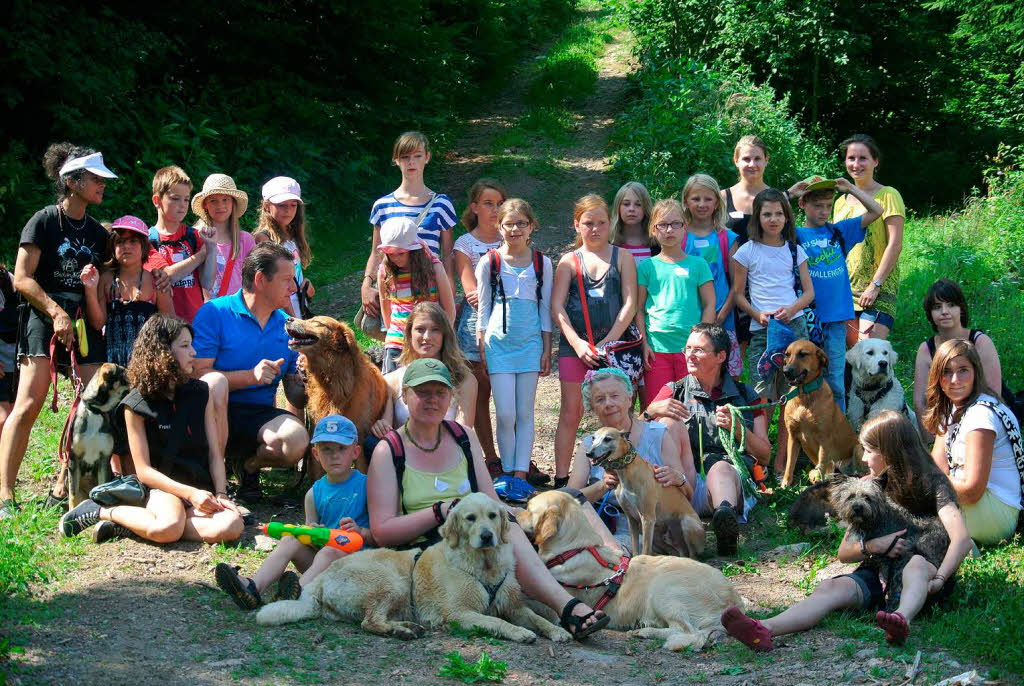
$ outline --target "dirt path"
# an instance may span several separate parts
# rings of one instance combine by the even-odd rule
[[[23,605],[24,622],[15,629],[28,637],[26,649],[8,683],[113,684],[333,683],[368,684],[386,681],[404,684],[454,683],[436,676],[446,654],[455,649],[474,661],[482,651],[509,664],[506,684],[626,684],[675,683],[790,684],[900,683],[913,653],[888,650],[868,621],[864,623],[865,640],[847,641],[824,629],[783,639],[770,656],[757,656],[731,640],[700,654],[672,654],[659,649],[659,644],[607,630],[584,644],[555,645],[545,641],[527,646],[433,632],[413,644],[366,635],[354,626],[318,622],[269,630],[257,628],[251,616],[239,612],[212,584],[214,564],[229,560],[251,573],[266,554],[251,550],[255,530],[250,526],[239,548],[193,544],[158,546],[131,539],[90,548],[80,571]],[[512,194],[531,199],[542,224],[535,240],[554,259],[572,242],[571,211],[573,199],[587,192],[607,193],[605,146],[615,114],[621,109],[628,74],[633,67],[625,35],[617,34],[601,59],[597,89],[581,109],[573,139],[563,146],[537,140],[517,151],[494,150],[494,143],[525,110],[519,91],[509,88],[488,113],[469,121],[461,138],[447,156],[437,186],[459,193],[509,152],[550,163],[544,175],[530,174],[524,166],[500,177]],[[727,568],[742,594],[758,607],[790,605],[805,595],[796,584],[807,576],[809,563],[782,564],[761,560],[754,572],[742,573],[742,565]],[[558,384],[555,375],[542,380],[538,394],[536,461],[553,474],[553,439],[558,413]],[[321,290],[322,311],[351,316],[358,298],[358,274]],[[947,677],[967,669],[940,653],[926,653],[924,667]],[[261,522],[275,516],[296,522],[301,518],[298,506],[265,504],[254,513]],[[834,564],[817,572],[820,579],[839,573],[843,566]],[[758,544],[743,537],[743,554],[752,555]],[[914,683],[932,683],[923,677]]]

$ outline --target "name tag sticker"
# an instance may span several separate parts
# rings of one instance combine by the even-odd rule
[[[470,482],[467,477],[458,487],[457,491],[461,496],[469,492],[471,488]]]
[[[682,267],[677,267],[673,270],[676,276],[686,277],[690,274],[689,269]]]
[[[701,238],[695,238],[694,241],[694,247],[699,248],[707,248],[710,244],[709,240]]]
[[[729,211],[729,216],[736,219],[742,219],[744,215],[744,213],[738,210],[734,210],[730,212]]]
[[[604,297],[600,289],[590,289],[588,292],[588,297],[599,298]]]
[[[438,492],[442,492],[447,491],[451,485],[437,477],[435,477],[435,485],[434,483],[435,488]]]

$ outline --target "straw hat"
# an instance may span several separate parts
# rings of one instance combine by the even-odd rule
[[[191,205],[193,213],[199,217],[207,219],[207,214],[203,208],[203,202],[208,196],[221,194],[230,196],[235,199],[236,211],[236,217],[241,217],[247,209],[248,199],[247,193],[237,188],[235,182],[230,176],[216,172],[207,177],[203,185],[203,189],[193,197]]]

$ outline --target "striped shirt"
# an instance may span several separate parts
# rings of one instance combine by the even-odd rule
[[[452,229],[458,221],[453,203],[447,195],[438,193],[435,201],[420,224],[418,230],[418,238],[429,246],[435,256],[440,256],[440,232]],[[378,227],[387,219],[393,217],[407,217],[415,220],[423,210],[427,203],[416,205],[408,205],[398,201],[392,192],[374,202],[369,219],[371,225]]]
[[[645,260],[652,257],[652,251],[650,245],[630,244],[623,243],[620,247],[630,252],[634,259],[636,264],[638,265]]]
[[[409,315],[417,304],[424,301],[439,302],[436,284],[431,273],[429,295],[413,294],[411,272],[401,272],[396,276],[394,285],[388,294],[390,305],[390,325],[387,331],[384,344],[386,348],[393,348],[402,349],[404,341],[404,333]],[[383,284],[386,273],[386,268],[382,262],[378,270],[378,283]],[[431,261],[432,265],[441,263],[437,258],[431,254]]]

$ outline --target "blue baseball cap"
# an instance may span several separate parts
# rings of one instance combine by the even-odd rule
[[[315,428],[311,443],[332,442],[348,446],[354,444],[358,441],[358,432],[352,421],[340,415],[333,414],[325,417],[318,422]]]

